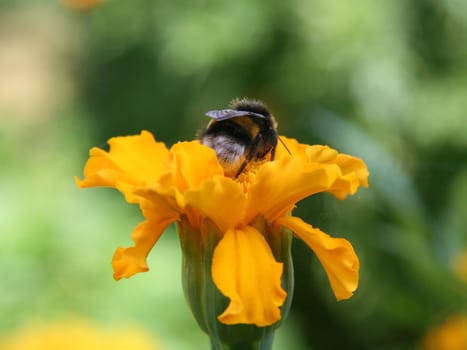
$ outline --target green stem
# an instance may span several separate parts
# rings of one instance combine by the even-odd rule
[[[274,331],[271,331],[263,336],[260,340],[252,342],[243,342],[232,344],[227,344],[223,343],[218,340],[211,338],[211,350],[271,350],[272,348],[274,335]]]

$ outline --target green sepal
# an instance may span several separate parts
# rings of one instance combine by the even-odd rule
[[[288,230],[269,226],[263,217],[259,217],[251,224],[266,238],[277,261],[283,263],[282,287],[287,293],[287,297],[281,308],[282,319],[271,326],[263,327],[247,324],[229,325],[219,322],[218,317],[225,310],[229,303],[229,299],[224,296],[217,288],[213,281],[211,272],[213,255],[215,248],[223,236],[219,229],[209,219],[205,219],[199,228],[192,227],[187,220],[183,219],[178,223],[178,231],[183,255],[182,270],[182,280],[185,297],[199,326],[210,337],[212,349],[217,350],[237,349],[248,350],[267,350],[272,348],[272,344],[274,332],[289,312],[293,291],[293,268],[291,252],[292,233]]]

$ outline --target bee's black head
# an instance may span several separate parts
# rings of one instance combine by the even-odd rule
[[[230,107],[233,109],[240,111],[245,111],[257,113],[262,115],[265,117],[269,118],[271,115],[267,107],[263,102],[256,100],[251,100],[244,98],[240,99],[235,99],[231,102]]]

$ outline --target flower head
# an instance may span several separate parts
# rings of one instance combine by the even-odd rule
[[[437,326],[429,329],[424,338],[422,344],[422,348],[426,350],[461,350],[467,348],[467,315],[463,314],[455,314],[446,319],[443,324]]]
[[[71,350],[100,350],[104,349],[121,350],[131,349],[136,350],[150,350],[161,349],[161,347],[156,345],[152,337],[139,327],[132,327],[124,329],[117,329],[113,330],[100,327],[86,320],[76,319],[71,320],[66,319],[56,323],[44,324],[39,324],[31,323],[6,336],[0,337],[0,348],[3,350],[19,350],[23,349],[34,350],[60,350],[64,349]]]
[[[140,135],[113,138],[109,140],[110,151],[92,148],[84,172],[84,180],[76,179],[79,187],[107,186],[115,188],[123,194],[128,202],[138,204],[145,219],[131,234],[135,246],[116,249],[112,262],[115,279],[127,278],[139,272],[147,271],[146,257],[168,225],[176,221],[182,226],[201,233],[197,238],[202,246],[208,242],[207,235],[214,232],[215,240],[210,269],[212,279],[216,287],[228,300],[228,304],[217,319],[224,324],[253,324],[260,327],[272,325],[281,319],[281,308],[287,296],[283,280],[284,264],[274,246],[274,234],[282,230],[290,230],[313,250],[324,268],[337,300],[350,298],[358,285],[359,260],[351,244],[345,239],[332,237],[290,214],[296,203],[304,198],[320,192],[328,192],[340,199],[356,192],[359,186],[367,186],[368,171],[362,160],[320,145],[310,146],[285,137],[281,137],[291,153],[279,144],[274,161],[251,162],[240,176],[233,178],[225,175],[214,151],[196,141],[177,143],[169,149],[162,143],[156,141],[149,131],[142,131]]]

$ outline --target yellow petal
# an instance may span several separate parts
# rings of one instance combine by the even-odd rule
[[[204,180],[211,178],[215,175],[223,175],[223,169],[217,160],[216,153],[212,149],[201,144],[197,141],[181,142],[174,145],[170,150],[170,156],[171,172],[162,177],[158,183],[163,187],[168,188],[175,186],[181,193],[188,189],[197,189]]]
[[[221,176],[216,176],[211,179],[204,182],[198,190],[189,190],[184,193],[184,197],[186,205],[198,210],[203,216],[208,217],[213,221],[222,232],[226,231],[237,226],[243,222],[245,212],[247,203],[247,199],[240,184],[232,179]]]
[[[108,157],[108,153],[98,148],[94,147],[89,152],[90,157],[86,163],[84,170],[85,180],[80,180],[77,176],[75,179],[79,187],[83,188],[88,187],[97,187],[101,186],[106,187],[114,187],[115,185],[117,176],[115,166],[112,161]]]
[[[367,178],[369,174],[365,164],[361,159],[344,154],[340,154],[335,150],[327,146],[316,145],[312,146],[301,144],[295,140],[281,136],[281,140],[286,144],[290,154],[286,151],[284,146],[278,147],[278,156],[276,161],[264,163],[259,169],[249,191],[249,202],[247,222],[251,220],[258,214],[263,214],[269,222],[288,213],[294,207],[295,203],[308,196],[321,192],[330,192],[339,199],[343,199],[349,194],[354,194],[360,186],[368,186]]]
[[[276,262],[268,244],[262,234],[252,227],[248,226],[241,230],[228,230],[215,249],[212,264],[212,276],[217,287],[224,295],[230,299],[230,303],[223,313],[218,317],[219,321],[225,324],[254,324],[260,327],[267,326],[279,321],[281,317],[280,308],[288,294],[281,288],[281,279],[283,267],[281,263]]]
[[[108,142],[111,149],[107,152],[98,148],[91,149],[90,153],[90,157],[86,164],[84,171],[85,180],[75,179],[79,187],[89,187],[106,186],[115,187],[125,194],[130,201],[135,201],[130,191],[136,186],[148,185],[157,180],[163,173],[167,171],[167,163],[169,152],[163,143],[156,142],[152,134],[147,131],[142,131],[140,135],[111,138]]]
[[[336,188],[329,191],[339,198],[343,197],[347,194],[353,194],[359,186],[368,187],[368,180],[369,172],[364,162],[359,158],[345,154],[339,153],[328,146],[322,145],[310,145],[302,144],[293,139],[281,136],[281,140],[286,144],[290,152],[288,153],[283,146],[277,148],[278,158],[287,157],[291,156],[299,159],[306,163],[336,164],[341,169],[343,184],[336,183]],[[343,186],[344,182],[350,182],[345,189]]]
[[[288,216],[278,219],[274,224],[280,226],[289,228],[311,248],[317,256],[325,270],[337,300],[347,299],[351,297],[358,286],[359,270],[359,260],[351,244],[347,240],[340,238],[334,238],[304,222],[300,218]]]
[[[308,145],[306,148],[306,153],[309,160],[309,161],[313,162],[324,163],[331,162],[335,160],[339,153],[335,150],[329,147],[330,146],[320,145]]]
[[[358,186],[368,187],[368,180],[369,172],[364,162],[359,158],[338,152],[328,146],[322,145],[311,145],[301,144],[294,139],[290,139],[282,136],[281,138],[287,145],[293,157],[298,157],[306,162],[328,164],[336,164],[340,168],[342,175],[340,180],[342,183],[337,182],[335,185],[335,189],[331,189],[329,192],[333,193],[335,196],[341,199],[347,194],[353,194],[357,190]],[[283,156],[288,156],[283,150],[282,152]],[[346,186],[343,185],[347,182]]]
[[[169,216],[178,218],[179,214],[183,212],[184,204],[183,198],[179,191],[174,186],[168,189],[164,189],[157,186],[152,186],[134,190],[135,194],[139,196],[141,200],[140,205],[144,217],[150,220],[154,220],[158,221],[162,218]]]
[[[345,154],[338,153],[337,151],[327,146],[319,145],[308,146],[306,150],[308,157],[311,162],[317,162],[325,164],[336,164],[340,169],[342,174],[328,191],[329,192],[339,199],[344,199],[349,194],[354,194],[357,190],[359,186],[368,187],[368,179],[369,173],[365,164],[361,159]]]
[[[170,224],[178,219],[178,213],[173,210],[166,204],[163,198],[159,201],[152,201],[142,200],[141,204],[141,208],[144,215],[148,220],[143,222],[136,227],[131,235],[135,245],[131,247],[124,248],[120,247],[115,251],[112,261],[112,265],[114,270],[114,277],[117,281],[123,277],[128,278],[139,272],[144,272],[149,270],[146,262],[146,258],[150,251],[166,228]]]
[[[286,157],[291,157],[297,158],[295,157],[303,158],[304,161],[308,159],[307,149],[309,145],[299,143],[296,139],[290,138],[280,135],[280,141],[277,146],[275,159],[280,159]],[[286,150],[285,145],[287,148]]]
[[[360,159],[356,157],[351,156],[344,154],[339,154],[331,163],[337,164],[340,168],[343,174],[342,179],[344,180],[342,183],[336,182],[334,187],[330,192],[336,197],[340,199],[344,199],[348,194],[354,194],[357,190],[359,186],[368,187],[368,180],[369,172],[364,162]]]
[[[270,223],[292,209],[296,202],[306,197],[316,193],[325,191],[331,188],[335,181],[341,174],[338,166],[334,165],[325,165],[317,163],[305,163],[298,157],[285,157],[277,161],[265,163],[258,171],[256,178],[249,191],[249,201],[247,222],[252,221],[258,214],[262,214]]]

